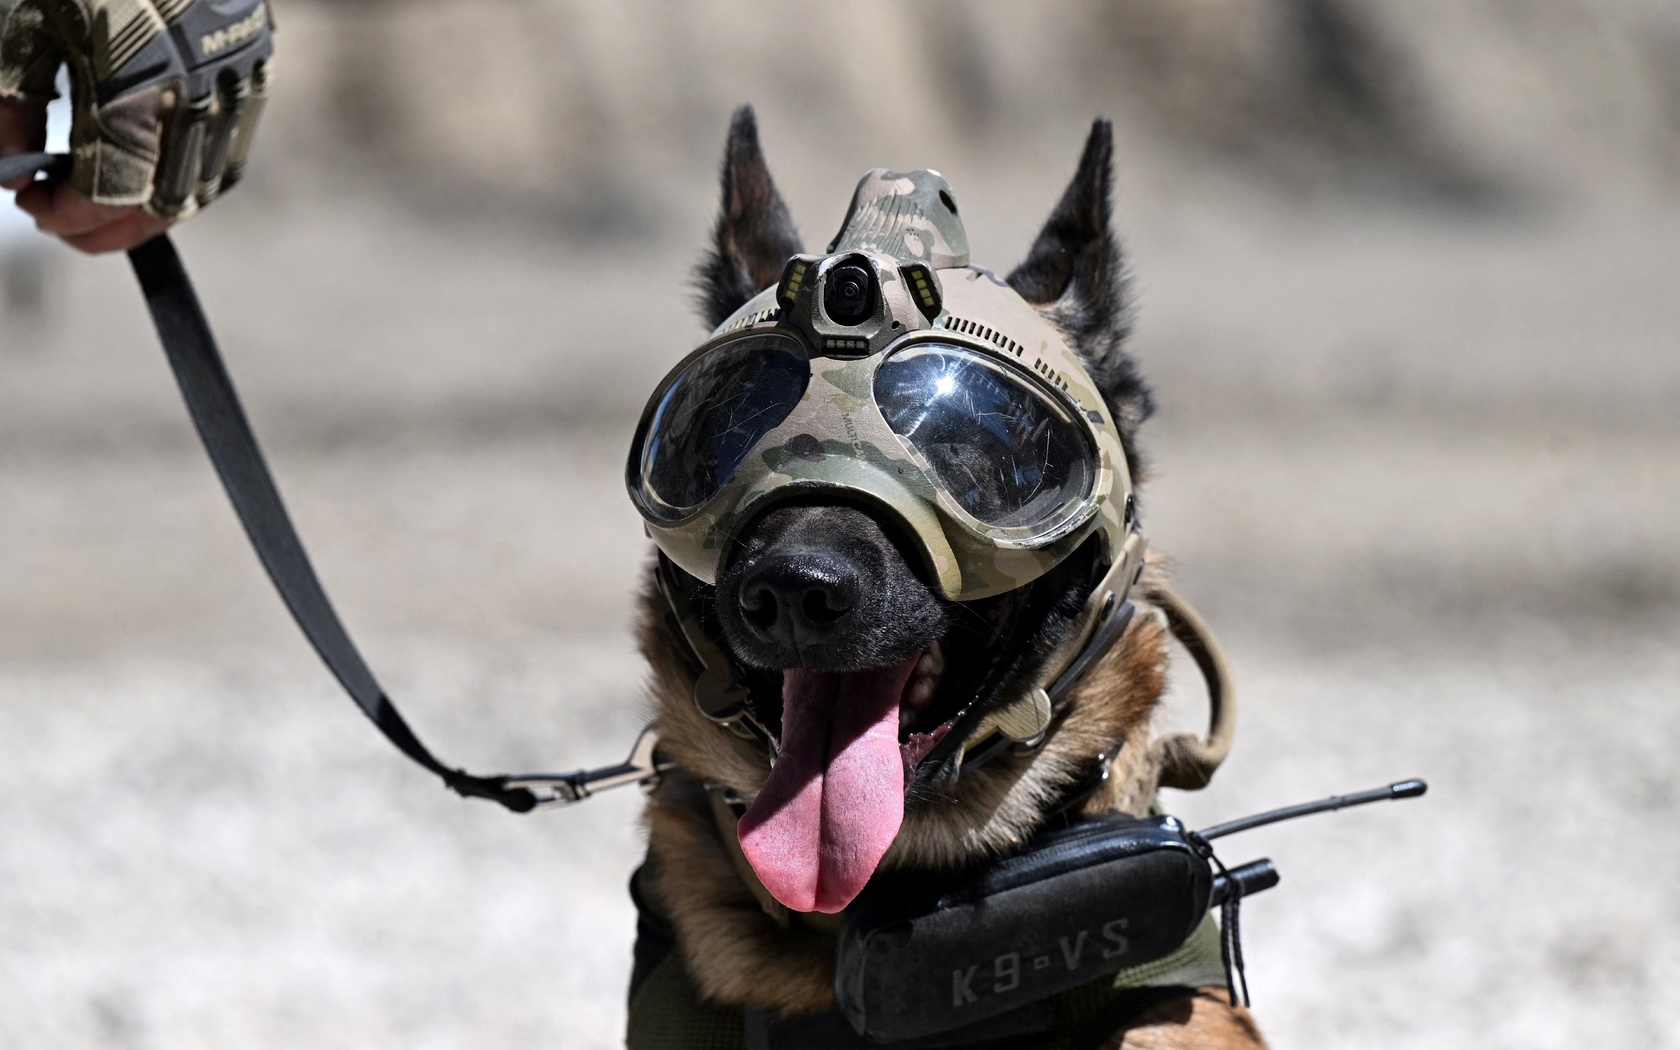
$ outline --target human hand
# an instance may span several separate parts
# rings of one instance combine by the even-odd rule
[[[33,218],[41,231],[58,236],[73,248],[90,253],[128,250],[154,237],[172,225],[170,220],[147,214],[137,205],[100,205],[86,198],[67,182],[32,181],[33,176],[25,176],[4,184],[4,188],[17,191],[16,205]],[[46,107],[0,99],[0,157],[40,151],[46,138]]]
[[[56,95],[52,82],[61,64],[68,66],[72,82],[71,173],[67,182],[31,182],[28,176],[7,184],[39,227],[84,252],[118,251],[143,243],[211,201],[240,179],[266,95],[273,38],[265,0],[19,0],[0,29],[0,156],[38,151],[45,142],[45,104]]]

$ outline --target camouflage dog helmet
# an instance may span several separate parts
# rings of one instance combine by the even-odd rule
[[[664,379],[643,413],[627,466],[627,486],[655,544],[681,569],[707,583],[715,581],[725,551],[745,526],[779,503],[811,498],[860,504],[896,523],[920,551],[938,592],[952,601],[979,599],[1019,587],[1048,571],[1096,533],[1110,568],[1106,589],[1122,599],[1143,557],[1120,434],[1094,380],[1059,331],[1003,281],[969,263],[967,239],[947,182],[937,172],[876,169],[861,180],[840,233],[825,255],[790,257],[779,280],[736,311]]]

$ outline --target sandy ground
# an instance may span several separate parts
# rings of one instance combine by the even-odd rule
[[[1229,844],[1228,860],[1272,855],[1285,881],[1244,911],[1255,1009],[1277,1047],[1680,1047],[1679,777],[1680,479],[1680,211],[1635,193],[1512,214],[1467,214],[1340,198],[1281,202],[1214,180],[1184,184],[1145,167],[1122,179],[1143,315],[1136,348],[1164,403],[1150,430],[1146,526],[1229,643],[1245,705],[1236,754],[1210,791],[1168,802],[1198,822],[1417,774],[1432,780],[1428,800],[1268,830]],[[192,439],[121,262],[61,257],[45,319],[0,321],[0,1047],[609,1047],[620,1043],[633,918],[623,886],[642,849],[633,791],[527,819],[453,799],[387,747],[334,688],[270,593]],[[571,768],[617,760],[640,722],[640,672],[626,626],[645,541],[620,487],[621,459],[641,398],[696,336],[681,284],[706,220],[703,194],[666,237],[587,246],[500,224],[467,229],[356,193],[304,206],[257,188],[180,236],[316,562],[377,669],[423,735],[447,758],[480,769]],[[958,178],[982,262],[1017,258],[1073,156],[1027,188]],[[794,211],[824,233],[866,159],[843,155],[794,171]]]

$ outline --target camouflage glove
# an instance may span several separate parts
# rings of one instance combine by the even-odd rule
[[[99,205],[140,207],[165,220],[185,217],[239,180],[267,94],[272,43],[267,0],[15,0],[0,32],[0,99],[43,105],[55,97],[54,80],[60,64],[69,66],[72,86],[72,187]]]

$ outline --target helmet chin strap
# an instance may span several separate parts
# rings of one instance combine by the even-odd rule
[[[1043,746],[1052,720],[1065,708],[1079,682],[1125,633],[1135,615],[1137,606],[1127,596],[1141,577],[1146,541],[1134,524],[1121,553],[1086,601],[1080,624],[1044,664],[1035,681],[1012,702],[982,717],[944,757],[935,779],[947,790],[954,787],[963,769],[975,766],[1011,747],[1024,752]],[[1158,785],[1193,791],[1206,786],[1231,749],[1235,729],[1236,703],[1227,661],[1209,626],[1181,596],[1164,584],[1154,589],[1151,602],[1161,611],[1169,629],[1191,655],[1206,684],[1209,701],[1209,726],[1206,736],[1191,731],[1173,734],[1153,741],[1145,768],[1156,771]],[[1099,753],[1091,780],[1073,793],[1076,801],[1101,784],[1117,751]]]
[[[668,623],[686,644],[695,672],[693,698],[700,711],[710,719],[740,735],[763,742],[773,757],[779,753],[778,741],[752,712],[749,691],[731,654],[715,642],[705,628],[698,600],[698,589],[704,585],[680,569],[661,551],[656,562],[656,582],[669,608]]]
[[[1118,556],[1088,596],[1078,624],[1045,661],[1034,681],[1016,700],[988,714],[962,737],[957,764],[983,760],[980,751],[968,754],[978,744],[985,744],[994,733],[1005,741],[1027,749],[1040,747],[1053,716],[1063,707],[1073,688],[1094,663],[1123,635],[1136,610],[1126,596],[1141,574],[1147,541],[1134,524]],[[1003,745],[1000,741],[985,751],[987,758]]]

